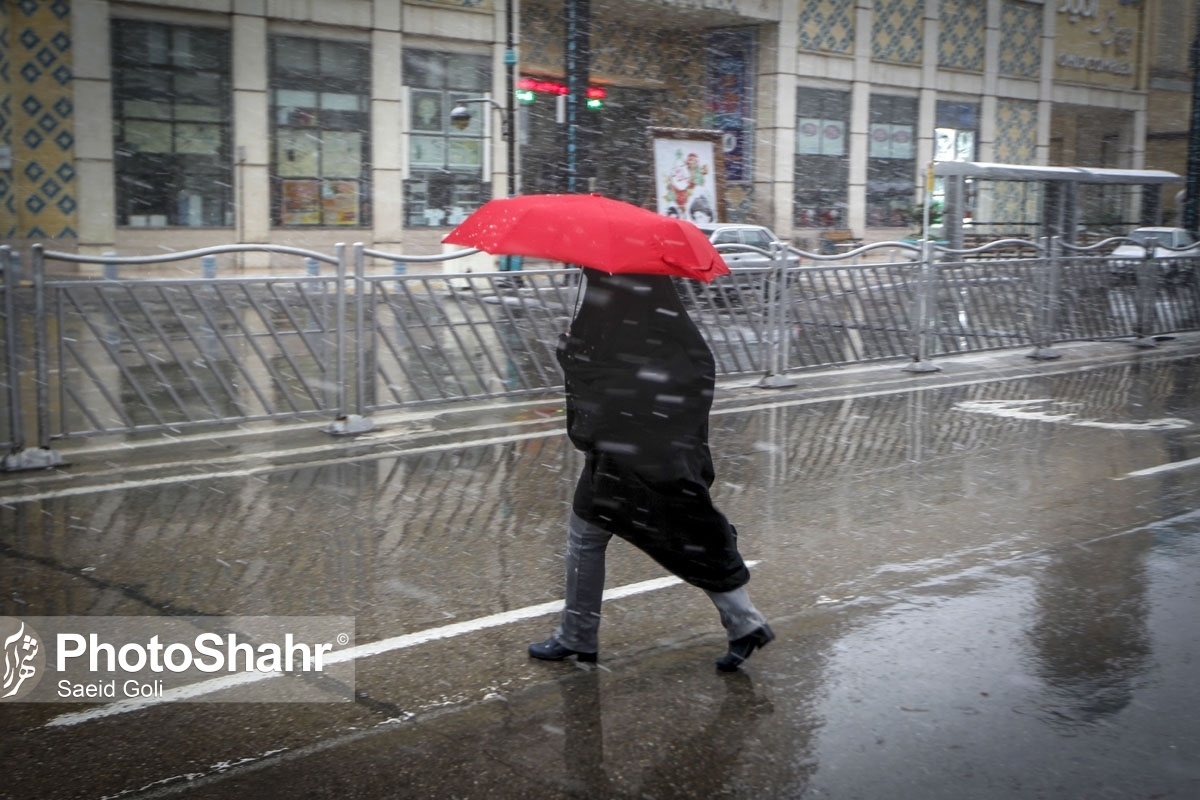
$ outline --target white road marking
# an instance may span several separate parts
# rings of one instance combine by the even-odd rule
[[[1182,418],[1166,417],[1141,421],[1109,422],[1098,420],[1080,419],[1073,411],[1065,410],[1066,404],[1047,398],[1029,399],[962,401],[955,404],[955,409],[970,413],[978,413],[1004,418],[1066,424],[1082,427],[1091,427],[1111,430],[1148,431],[1175,430],[1190,427],[1195,423]]]
[[[560,600],[543,603],[389,638],[333,652],[324,661],[331,664],[367,658],[440,640],[469,634],[482,630],[561,612],[564,602]],[[219,677],[175,689],[165,690],[161,697],[124,700],[83,711],[60,715],[45,723],[44,727],[58,727],[71,726],[116,715],[138,711],[166,703],[189,700],[218,691],[283,676],[282,672],[249,672]],[[678,577],[668,576],[613,588],[604,591],[603,600],[609,601],[668,588],[683,583]],[[755,567],[760,561],[747,561],[747,567]]]
[[[1182,461],[1172,462],[1127,473],[1115,479],[1120,480],[1128,478],[1145,477],[1178,470],[1187,469],[1200,466],[1200,457]]]
[[[564,435],[563,429],[515,434],[466,441],[404,448],[372,453],[344,454],[322,459],[292,463],[280,463],[273,459],[296,455],[297,451],[279,451],[249,454],[245,457],[268,462],[245,468],[190,473],[135,480],[125,480],[88,486],[68,487],[0,498],[0,504],[5,506],[54,498],[218,479],[246,477],[264,473],[275,473],[314,468],[353,461],[375,460],[506,443]],[[316,452],[328,452],[328,448],[320,448]]]

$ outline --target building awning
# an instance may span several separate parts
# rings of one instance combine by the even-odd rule
[[[1003,181],[1055,181],[1097,184],[1133,185],[1186,183],[1184,178],[1172,172],[1160,170],[1143,170],[1002,164],[985,162],[960,162],[942,161],[934,163],[934,174],[939,177],[960,176],[984,180]]]

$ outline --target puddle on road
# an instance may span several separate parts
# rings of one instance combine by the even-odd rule
[[[1004,798],[1016,796],[1161,797],[1200,784],[1200,771],[1192,756],[1200,742],[1194,711],[1200,700],[1194,665],[1200,653],[1200,626],[1194,614],[1200,595],[1200,512],[1132,532],[1066,547],[998,569],[984,581],[972,580],[967,592],[924,590],[852,622],[823,654],[821,692],[810,708],[820,724],[804,755],[818,766],[805,797]]]

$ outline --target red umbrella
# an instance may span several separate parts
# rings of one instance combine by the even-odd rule
[[[705,281],[730,273],[726,263],[704,234],[691,222],[658,214],[633,205],[594,194],[537,194],[490,200],[443,238],[443,242],[479,249],[489,253],[528,256],[591,267],[609,273],[665,274]]]

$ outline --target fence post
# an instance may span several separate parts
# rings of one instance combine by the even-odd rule
[[[787,277],[787,247],[781,242],[772,242],[771,246],[771,269],[765,287],[768,316],[766,331],[768,343],[767,372],[757,385],[766,388],[784,388],[796,385],[796,381],[785,374],[787,368],[790,341],[788,284]]]
[[[1154,254],[1159,242],[1155,237],[1151,237],[1144,242],[1145,252],[1137,271],[1135,294],[1135,337],[1129,344],[1139,348],[1152,348],[1157,346],[1158,342],[1152,335],[1155,315],[1155,297],[1157,285],[1157,273],[1158,261]]]
[[[22,424],[19,357],[20,351],[19,342],[20,328],[15,317],[16,307],[17,273],[12,257],[13,253],[9,246],[0,246],[0,268],[3,272],[4,292],[5,347],[5,358],[7,370],[7,387],[9,422],[12,452],[17,454],[24,446],[24,432]]]
[[[37,448],[26,448],[5,457],[3,463],[3,470],[10,471],[33,469],[43,469],[62,465],[66,463],[60,454],[50,450],[48,337],[46,316],[44,259],[41,244],[33,244],[32,272],[34,299],[35,373],[35,391]],[[24,439],[22,433],[18,447],[24,446]],[[11,297],[11,292],[6,290],[6,297]],[[13,356],[20,354],[15,350]]]
[[[203,279],[211,280],[216,278],[217,270],[217,260],[215,255],[209,255],[201,257],[202,275]]]
[[[366,285],[364,278],[364,247],[362,243],[356,243],[353,250],[354,270],[353,283],[355,291],[353,345],[355,352],[355,388],[354,413],[346,413],[346,397],[347,387],[345,343],[346,339],[345,298],[347,289],[345,244],[338,243],[336,247],[338,267],[337,334],[337,387],[336,418],[324,430],[331,435],[351,435],[372,431],[375,427],[373,420],[363,416],[365,376],[364,372],[364,294]]]
[[[914,340],[913,345],[912,362],[903,368],[906,372],[921,373],[941,371],[941,367],[928,361],[928,335],[929,311],[933,281],[933,242],[926,237],[921,240],[921,261],[918,274],[913,330]]]
[[[1035,311],[1034,350],[1026,357],[1042,360],[1053,360],[1061,357],[1061,353],[1054,350],[1050,344],[1057,321],[1057,310],[1061,281],[1061,259],[1062,255],[1061,238],[1057,236],[1043,238],[1043,264],[1039,272],[1041,286],[1038,292],[1039,307]]]
[[[102,267],[103,273],[104,280],[115,280],[119,279],[119,265],[116,263],[104,263]],[[102,254],[107,258],[112,258],[117,256],[116,251],[106,251]]]

